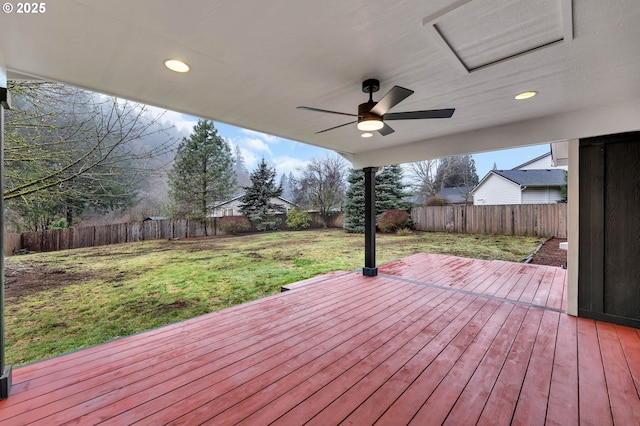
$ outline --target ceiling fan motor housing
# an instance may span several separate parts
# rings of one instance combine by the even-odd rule
[[[363,103],[358,106],[358,122],[363,121],[368,119],[372,119],[381,120],[380,116],[370,112],[370,111],[377,103],[373,101],[368,101],[370,102]]]
[[[362,82],[362,91],[365,93],[374,93],[378,91],[380,87],[380,83],[378,79],[368,79]]]

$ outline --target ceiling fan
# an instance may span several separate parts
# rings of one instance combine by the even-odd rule
[[[319,131],[316,134],[322,133],[356,123],[358,129],[365,132],[378,131],[381,135],[385,136],[395,131],[384,121],[399,120],[445,118],[449,118],[454,114],[455,108],[389,113],[387,112],[415,92],[399,86],[395,86],[390,90],[377,102],[373,101],[373,94],[379,90],[380,84],[379,80],[375,79],[367,79],[362,84],[362,91],[369,94],[369,101],[365,103],[360,104],[358,108],[358,114],[353,114],[302,106],[297,107],[297,109],[356,117],[357,120]]]

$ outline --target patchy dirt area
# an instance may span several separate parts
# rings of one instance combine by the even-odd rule
[[[81,274],[67,271],[60,268],[53,268],[44,263],[30,259],[26,255],[20,258],[20,263],[14,262],[10,258],[5,260],[5,296],[7,299],[14,298],[19,298],[51,289],[59,288],[68,285],[76,284],[93,278],[90,273]]]
[[[565,239],[557,238],[553,237],[544,243],[539,251],[535,254],[531,263],[536,264],[554,266],[566,268],[567,260],[567,251],[559,248],[559,243],[568,241]]]

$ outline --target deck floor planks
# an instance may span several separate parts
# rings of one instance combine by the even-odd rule
[[[544,425],[546,420],[546,409],[548,405],[550,387],[557,336],[558,324],[560,313],[551,311],[545,311],[537,334],[535,338],[535,342],[513,418],[513,424]]]
[[[299,421],[307,421],[332,404],[338,404],[339,398],[350,401],[364,400],[402,367],[409,360],[429,343],[443,329],[453,320],[464,311],[473,299],[456,293],[443,292],[443,297],[447,298],[425,314],[425,326],[411,339],[397,348],[392,355],[368,369],[349,370],[340,375],[338,380],[334,380],[318,390],[313,395],[296,405],[282,417],[277,420],[275,424],[290,424]],[[343,412],[337,417],[345,417],[350,411],[343,407]],[[362,363],[369,363],[369,359],[365,356]]]
[[[577,317],[578,341],[579,413],[580,421],[601,426],[612,425],[613,421],[602,360],[599,345],[595,321]]]
[[[640,402],[637,392],[633,392],[634,386],[634,381],[628,369],[618,367],[627,364],[627,361],[614,325],[606,323],[598,322],[596,325],[601,351],[606,381],[614,424],[621,425],[630,425],[636,423],[640,423]]]
[[[546,420],[547,424],[554,425],[579,425],[578,378],[578,353],[577,326],[575,318],[560,314],[559,319],[550,386]]]
[[[88,377],[83,373],[80,375],[85,379],[77,381],[75,387],[63,382],[57,384],[65,385],[63,389],[55,393],[49,393],[41,395],[44,399],[31,398],[28,402],[30,406],[36,404],[36,407],[41,407],[47,404],[47,398],[59,398],[65,396],[65,393],[70,392],[77,388],[76,394],[81,401],[84,397],[82,391],[92,387],[88,381],[92,381],[92,385],[99,385],[103,383],[96,377],[101,376],[108,381],[119,379],[126,373],[130,372],[139,376],[146,377],[143,373],[141,366],[136,364],[131,358],[129,353],[125,353],[121,361],[122,366],[113,364],[108,362],[110,358],[106,356],[103,366],[108,370],[106,374],[101,371],[89,370],[92,376]],[[185,360],[197,360],[199,356],[202,356],[212,351],[204,347],[203,349],[202,336],[197,336],[198,338],[195,343],[193,342],[186,346],[186,352],[175,349],[169,353],[179,362],[182,357]],[[251,346],[250,341],[246,341],[249,336],[242,333],[238,328],[227,330],[232,335],[227,335],[228,343],[221,335],[215,334],[211,337],[215,339],[215,343],[219,352],[225,354],[225,349],[227,344],[235,344],[238,342],[245,346]],[[265,341],[269,334],[263,334],[264,328],[247,325],[253,335],[259,335],[261,340]],[[346,299],[343,304],[337,303],[333,300],[328,300],[319,306],[332,306],[336,309],[340,309],[340,307],[349,305],[349,299]],[[310,305],[308,310],[296,310],[298,314],[303,315],[307,318],[313,318],[314,309]],[[357,299],[362,300],[366,293],[361,292],[354,290],[352,296],[355,300]],[[10,415],[10,410],[5,411],[3,410],[0,415],[4,417]],[[36,418],[37,412],[30,410],[30,417]],[[272,330],[271,335],[277,335],[281,332],[277,330]],[[128,376],[128,380],[134,382],[135,376]],[[111,385],[107,384],[103,387],[109,389]],[[377,293],[370,298],[377,299]],[[290,319],[295,320],[295,314]],[[25,411],[25,406],[19,408]],[[66,401],[70,402],[72,398]],[[196,350],[201,347],[200,351]],[[146,349],[145,353],[150,350]],[[70,395],[66,395],[68,399]]]
[[[513,306],[511,311],[497,337],[492,341],[486,354],[480,362],[455,404],[451,408],[444,424],[458,425],[471,422],[475,423],[480,416],[497,378],[504,364],[528,310],[520,306]]]
[[[318,412],[313,410],[330,403],[369,373],[371,369],[381,365],[388,366],[388,361],[392,356],[403,348],[407,349],[412,342],[418,339],[424,339],[427,335],[428,327],[436,328],[443,315],[463,296],[459,295],[452,295],[442,290],[433,290],[434,299],[421,301],[435,307],[426,311],[419,309],[415,311],[394,326],[398,331],[390,330],[393,335],[381,346],[364,357],[356,352],[350,353],[321,371],[313,377],[313,381],[306,380],[298,384],[287,392],[297,395],[298,401],[294,401],[285,394],[281,395],[272,403],[258,410],[243,420],[241,424],[270,424],[283,416],[287,416],[298,421],[307,420],[314,416]]]
[[[507,357],[480,417],[477,425],[511,425],[513,415],[525,376],[528,363],[533,349],[533,345],[542,317],[543,311],[539,309],[529,308]]]
[[[384,378],[383,386],[376,388],[370,387],[371,382],[362,383],[367,386],[363,392],[363,385],[352,389],[341,397],[325,408],[309,421],[309,425],[319,425],[336,424],[340,422],[356,408],[357,408],[361,401],[370,396],[377,400],[378,407],[387,407],[398,397],[403,393],[407,385],[413,381],[422,371],[428,365],[438,356],[455,337],[488,301],[476,297],[464,296],[462,300],[466,303],[462,310],[457,312],[455,318],[451,319],[444,328],[436,331],[437,335],[408,359],[397,359],[405,362],[394,364],[399,368],[388,378]],[[364,424],[372,424],[366,416],[372,412],[363,412],[359,419]],[[373,378],[377,374],[373,373]]]
[[[295,347],[296,337],[304,342],[314,336],[308,332],[310,327],[320,327],[322,331],[340,329],[341,316],[328,317],[328,321],[314,325],[313,321],[302,321],[290,331],[288,345],[282,345],[286,338],[282,333],[275,333],[269,338],[258,337],[259,342],[255,344],[241,340],[240,354],[236,351],[226,351],[216,357],[204,355],[194,359],[185,359],[182,364],[171,366],[170,372],[174,377],[170,388],[163,377],[142,375],[142,379],[133,383],[123,390],[119,389],[103,394],[84,404],[70,408],[67,412],[54,415],[52,420],[57,423],[67,421],[67,416],[81,416],[88,413],[92,415],[95,411],[108,418],[113,410],[119,412],[126,409],[129,405],[139,405],[147,401],[160,406],[156,411],[167,406],[163,399],[173,400],[173,395],[167,394],[171,389],[189,384],[189,392],[199,392],[198,383],[207,388],[209,381],[224,380],[239,369],[243,371],[254,363],[259,363],[262,358],[266,357],[273,362],[278,359],[272,354],[275,352],[286,358],[288,354],[282,355],[290,344]],[[352,314],[375,315],[373,307],[384,305],[384,297],[373,296],[360,298],[360,306],[351,303],[354,308]],[[402,297],[402,289],[393,283],[389,283],[398,297]],[[389,295],[394,294],[384,290],[385,285],[375,289],[380,293]],[[317,314],[322,318],[322,310]],[[144,413],[140,408],[138,414]],[[331,309],[339,309],[339,305]]]
[[[422,371],[395,401],[390,406],[376,424],[386,425],[408,424],[441,381],[451,369],[495,312],[499,305],[496,301],[491,300],[480,306],[469,321],[441,351],[431,362],[418,368],[422,367]],[[419,359],[413,358],[419,363]]]
[[[13,396],[0,403],[0,422],[7,425],[76,423],[139,424],[192,423],[298,424],[310,419],[312,424],[393,422],[413,420],[417,424],[489,424],[628,424],[640,418],[640,330],[567,316],[559,310],[566,308],[566,269],[426,254],[417,254],[380,267],[381,277],[363,277],[359,272],[343,272],[316,278],[288,292],[143,333],[14,370]]]
[[[433,290],[423,287],[404,303],[398,303],[389,309],[389,314],[384,320],[357,333],[355,337],[341,341],[336,338],[331,339],[338,341],[338,345],[328,347],[327,351],[307,354],[297,363],[295,358],[287,362],[287,366],[280,372],[263,377],[245,384],[242,388],[237,388],[226,397],[207,402],[189,415],[189,421],[218,423],[223,422],[236,423],[246,417],[248,413],[253,413],[266,405],[278,396],[285,395],[293,388],[311,378],[315,381],[322,378],[317,374],[346,358],[346,364],[359,360],[363,353],[372,353],[387,342],[394,334],[396,329],[405,326],[403,319],[415,312],[418,307],[424,304],[422,297]],[[240,392],[248,395],[244,398],[237,398],[233,392]],[[150,418],[155,424],[159,419],[154,416]],[[223,419],[218,421],[215,415],[221,415]]]
[[[411,424],[419,425],[428,423],[435,424],[442,424],[479,365],[480,361],[485,357],[490,346],[502,328],[513,306],[502,303],[497,309],[494,314],[466,349],[460,358],[443,379],[417,413],[411,420]]]

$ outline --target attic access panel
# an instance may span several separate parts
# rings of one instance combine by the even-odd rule
[[[467,73],[566,41],[570,41],[573,37],[572,10],[572,0],[513,0],[506,2],[502,0],[457,0],[448,7],[435,14],[423,19],[423,24],[437,41],[448,51]]]

